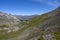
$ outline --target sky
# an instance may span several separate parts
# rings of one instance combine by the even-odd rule
[[[60,0],[0,0],[0,12],[3,12],[14,15],[39,15],[53,10],[60,6]]]

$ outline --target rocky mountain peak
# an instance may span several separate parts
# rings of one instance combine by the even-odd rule
[[[4,13],[5,12],[0,12],[0,23],[17,23],[21,21],[16,17],[10,14]]]
[[[0,12],[0,15],[6,15],[8,13]]]
[[[4,13],[5,12],[0,12],[0,29],[0,33],[3,33],[1,34],[0,35],[3,35],[5,33],[9,33],[13,31],[17,31],[19,28],[20,27],[14,25],[18,25],[21,21],[16,17],[10,14]],[[2,32],[1,32],[3,29],[4,33]]]

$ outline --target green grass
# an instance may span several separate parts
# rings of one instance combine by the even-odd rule
[[[9,25],[0,25],[0,28],[9,27]]]
[[[54,33],[56,40],[60,40],[60,32],[56,32]]]
[[[29,21],[29,23],[30,21],[29,26],[34,26],[44,23],[45,21],[50,19],[52,17],[48,17],[45,15],[43,16],[46,18],[38,17],[34,18]],[[45,16],[46,16],[47,17],[45,17]]]
[[[7,33],[5,34],[7,35],[3,35],[4,37],[1,36],[0,39],[1,37],[7,40],[8,39],[16,37],[22,33],[27,27],[28,29],[28,26],[27,26],[25,27],[24,27],[21,29],[15,32]]]

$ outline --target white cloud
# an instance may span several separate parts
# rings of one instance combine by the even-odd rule
[[[56,0],[52,1],[48,1],[48,3],[47,4],[51,6],[60,6],[60,2],[59,2]]]
[[[37,2],[38,2],[51,6],[60,6],[60,2],[57,0],[31,0]]]

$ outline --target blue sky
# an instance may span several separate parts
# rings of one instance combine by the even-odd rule
[[[60,6],[60,0],[0,0],[0,11],[3,12],[4,12],[15,15],[31,15],[42,14],[50,11],[55,9],[56,8]]]

